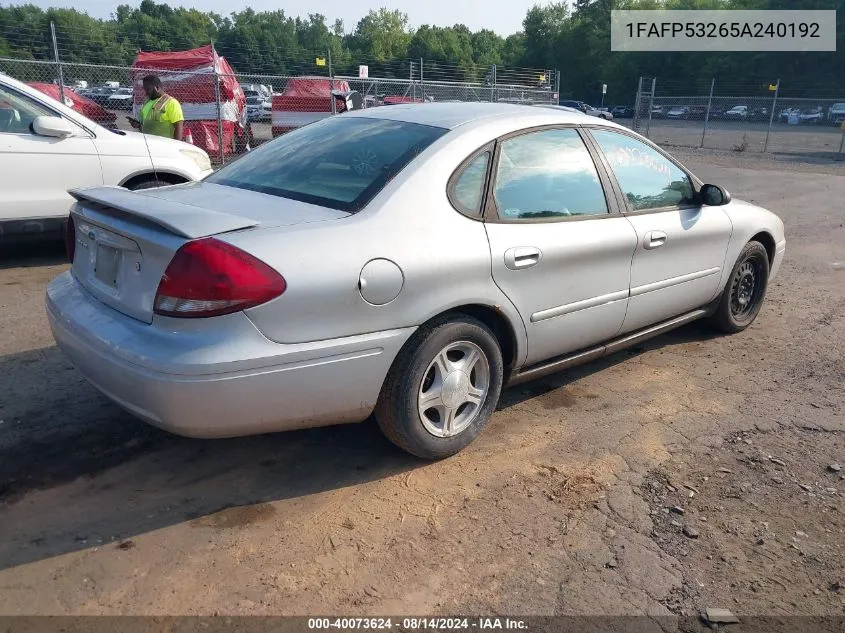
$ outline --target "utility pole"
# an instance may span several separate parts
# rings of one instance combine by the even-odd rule
[[[55,26],[54,22],[51,21],[50,25],[54,56],[57,68],[57,76],[60,96],[60,100],[64,105],[64,84],[62,68],[59,56]]]

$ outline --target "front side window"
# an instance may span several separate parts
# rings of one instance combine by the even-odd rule
[[[607,159],[624,194],[635,211],[672,207],[690,206],[695,204],[695,196],[692,184],[686,173],[664,156],[644,143],[630,136],[607,130],[592,130],[591,132]]]
[[[261,146],[207,178],[207,182],[256,191],[350,212],[357,212],[417,155],[449,130],[442,128],[399,121],[360,117],[337,116],[302,127]]]
[[[31,125],[37,116],[57,116],[53,112],[26,96],[0,85],[0,133],[21,134],[32,134]]]
[[[471,215],[480,215],[487,170],[490,158],[490,152],[483,152],[474,158],[461,172],[455,181],[452,194],[453,202],[463,211]]]
[[[550,129],[525,134],[502,141],[496,175],[494,197],[501,219],[533,219],[608,214],[605,195],[593,160],[577,131],[573,129]]]

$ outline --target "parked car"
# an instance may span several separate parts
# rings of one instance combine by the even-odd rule
[[[105,99],[104,107],[114,110],[132,110],[134,103],[133,88],[118,88]]]
[[[575,100],[562,100],[558,102],[560,106],[571,108],[586,113],[586,104],[583,102]]]
[[[250,121],[270,121],[272,113],[272,103],[270,99],[257,95],[255,96],[247,96],[246,100],[247,116]]]
[[[749,114],[749,110],[748,106],[744,105],[737,105],[724,112],[721,118],[728,120],[743,120],[747,119]]]
[[[690,117],[691,111],[689,107],[681,106],[676,106],[669,109],[666,113],[666,118],[675,119],[689,119]]]
[[[362,420],[373,414],[388,439],[422,458],[442,458],[460,451],[480,433],[495,409],[503,385],[521,383],[621,349],[705,316],[721,331],[740,332],[753,322],[784,257],[784,225],[772,212],[734,199],[722,187],[703,183],[656,145],[619,125],[563,109],[490,104],[435,103],[353,111],[304,126],[254,150],[198,183],[143,193],[107,187],[77,190],[69,233],[71,268],[49,283],[45,302],[56,343],[101,392],[140,418],[174,432],[198,437],[224,437]]]
[[[589,115],[607,120],[611,120],[613,116],[609,111],[597,109],[582,101],[566,100],[560,101],[557,106],[553,105],[549,107],[563,107],[578,110],[581,112]],[[546,106],[548,104],[541,104],[542,106]]]
[[[0,171],[3,175],[3,185],[0,189],[0,235],[7,236],[24,233],[60,230],[67,218],[73,200],[67,191],[72,188],[97,185],[117,185],[135,189],[199,179],[210,173],[208,156],[196,147],[178,141],[116,130],[109,130],[33,87],[0,73]]]
[[[697,119],[702,120],[706,117],[707,113],[707,106],[689,106],[689,114],[688,118],[693,119]]]
[[[665,118],[668,108],[664,106],[657,105],[651,108],[651,118],[655,119],[658,118]]]
[[[769,111],[767,107],[755,107],[750,109],[748,116],[749,119],[753,121],[768,121],[770,117]]]
[[[635,112],[633,107],[629,106],[615,106],[611,109],[611,113],[614,118],[633,118]]]
[[[240,84],[246,96],[260,96],[269,99],[272,97],[272,91],[269,86],[262,84]]]
[[[579,111],[585,114],[606,120],[612,120],[612,115],[608,112],[602,111],[592,107],[587,104],[582,104],[584,109]],[[538,104],[539,107],[570,111],[574,109],[570,106],[565,105],[543,104]]]
[[[789,107],[781,109],[778,120],[783,123],[788,123],[791,116],[798,120],[800,113],[800,108],[794,107]]]
[[[612,120],[613,118],[612,114],[608,110],[604,110],[597,108],[585,103],[585,113],[591,116],[593,116],[607,120]]]
[[[116,92],[117,88],[106,86],[99,86],[101,87],[90,88],[79,93],[99,105],[104,107],[110,96]]]
[[[842,122],[845,121],[845,103],[835,103],[829,108],[828,113],[828,121],[833,125],[841,125]]]
[[[815,125],[824,122],[824,114],[821,106],[802,110],[799,115],[799,124],[810,124]]]

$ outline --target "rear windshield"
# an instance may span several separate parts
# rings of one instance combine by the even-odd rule
[[[354,213],[362,208],[410,161],[448,130],[442,128],[391,120],[338,116],[302,127],[258,148],[207,178],[208,182],[270,194]]]

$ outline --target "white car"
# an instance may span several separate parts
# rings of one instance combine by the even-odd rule
[[[199,180],[212,172],[209,157],[203,150],[183,142],[134,132],[112,131],[101,126],[39,91],[0,73],[0,172],[2,179],[0,190],[0,237],[14,234],[60,230],[74,201],[67,192],[73,188],[98,185],[120,185],[132,190]]]
[[[268,98],[257,96],[247,96],[247,118],[251,121],[267,121],[271,119],[272,113],[272,101]]]

